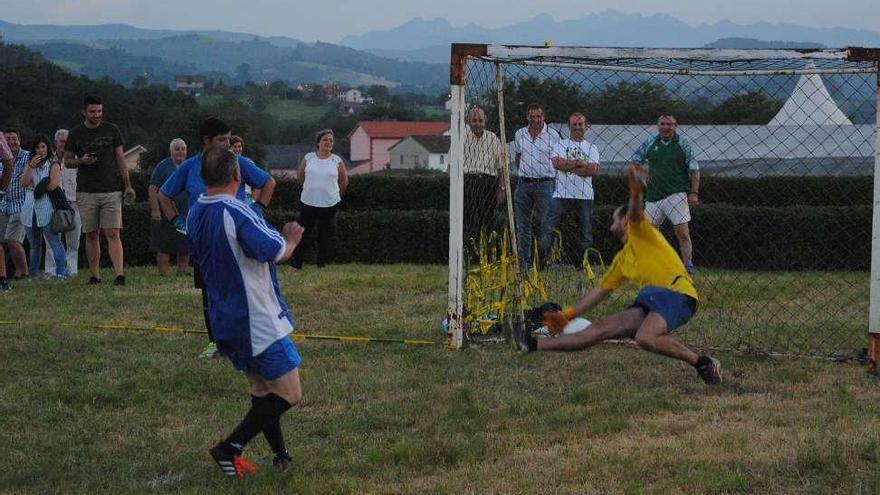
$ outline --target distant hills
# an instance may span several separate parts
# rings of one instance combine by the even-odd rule
[[[472,42],[540,45],[550,39],[555,45],[743,48],[806,48],[852,46],[880,46],[880,32],[836,27],[816,28],[783,23],[761,23],[741,25],[726,21],[692,26],[670,15],[626,14],[610,10],[575,19],[558,21],[545,14],[526,21],[497,28],[486,28],[473,24],[453,26],[445,19],[414,19],[392,29],[374,31],[347,37],[339,44],[305,42],[284,36],[266,37],[245,33],[216,30],[178,31],[139,28],[124,24],[81,26],[25,25],[0,21],[0,34],[5,41],[25,44],[71,72],[96,77],[106,76],[128,85],[141,75],[150,83],[172,84],[174,76],[180,74],[199,74],[233,84],[249,79],[258,82],[284,81],[290,84],[305,82],[332,83],[354,86],[378,84],[429,93],[441,92],[448,87],[449,44],[453,42]]]
[[[187,31],[140,28],[125,24],[76,25],[78,26],[16,24],[0,20],[0,32],[6,41],[28,44],[57,40],[81,42],[93,42],[101,40],[154,40],[186,34],[194,34],[212,39],[231,42],[246,41],[251,41],[255,39],[266,39],[271,41],[278,46],[295,46],[303,42],[292,38],[280,37],[262,38],[253,34],[216,30],[199,30]]]
[[[453,42],[469,42],[539,45],[550,39],[555,45],[645,47],[702,47],[724,39],[749,39],[768,42],[777,47],[806,47],[814,44],[830,47],[861,46],[880,46],[880,32],[837,27],[817,28],[785,23],[759,23],[743,25],[727,21],[692,26],[671,15],[661,14],[648,15],[630,14],[609,10],[575,19],[557,21],[545,13],[530,20],[492,29],[472,24],[464,26],[453,26],[445,19],[415,19],[391,29],[374,31],[344,38],[340,44],[403,60],[439,62],[445,48],[448,61],[448,45]],[[740,48],[756,47],[754,43],[747,43]],[[779,45],[794,42],[798,46]]]
[[[707,44],[702,47],[707,48],[752,49],[805,49],[816,48],[818,49],[827,48],[824,44],[809,42],[766,41],[749,38],[742,38],[736,37],[734,38],[723,38]]]
[[[171,84],[177,74],[204,74],[227,83],[241,83],[244,76],[256,82],[282,80],[291,84],[306,82],[335,83],[351,86],[379,84],[391,87],[407,87],[417,91],[438,92],[446,85],[447,65],[399,61],[347,47],[325,43],[308,43],[285,37],[262,37],[249,34],[220,31],[180,31],[143,29],[121,24],[90,26],[21,25],[0,21],[0,33],[5,41],[25,44],[71,72],[95,78],[106,76],[125,84],[131,84],[135,77],[146,76],[149,83]]]

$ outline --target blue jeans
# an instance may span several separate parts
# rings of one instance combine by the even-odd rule
[[[56,262],[55,271],[55,275],[59,277],[66,277],[67,273],[66,252],[59,234],[53,231],[49,225],[42,227],[37,227],[34,220],[31,227],[26,227],[26,235],[30,246],[29,269],[29,277],[33,278],[38,275],[40,262],[42,255],[42,246],[43,236],[47,241]]]
[[[546,237],[553,231],[549,227],[547,220],[550,201],[556,184],[553,179],[542,181],[534,181],[528,182],[520,178],[517,185],[514,197],[515,217],[518,253],[522,268],[529,268],[532,263],[532,219],[536,216],[539,223],[540,240]]]
[[[555,234],[563,214],[568,209],[573,209],[577,215],[578,219],[577,224],[579,228],[578,245],[578,254],[582,257],[573,261],[575,265],[580,266],[584,252],[593,245],[593,240],[591,224],[591,216],[593,200],[574,199],[562,198],[552,198],[550,204],[547,224],[548,226],[548,232],[547,236],[542,238],[541,245],[541,253],[547,254],[553,242]]]

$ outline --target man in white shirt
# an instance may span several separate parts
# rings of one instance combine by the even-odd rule
[[[519,173],[519,178],[514,197],[515,219],[520,268],[527,269],[532,265],[532,221],[535,217],[540,224],[540,240],[550,235],[547,222],[549,206],[555,186],[555,170],[551,161],[552,152],[560,137],[558,132],[546,126],[543,108],[538,103],[531,103],[527,111],[528,125],[515,132],[514,143]]]
[[[466,208],[465,215],[465,238],[478,240],[481,229],[488,235],[494,228],[493,224],[496,207],[503,203],[504,187],[499,182],[498,172],[501,165],[502,145],[500,139],[493,133],[486,130],[486,113],[481,107],[474,107],[469,114],[469,128],[464,137],[463,169],[464,175],[464,192]]]
[[[568,121],[570,137],[559,141],[553,152],[552,163],[556,171],[555,187],[549,210],[547,223],[549,234],[542,239],[542,252],[546,256],[553,243],[555,233],[562,215],[567,209],[572,209],[577,213],[580,232],[578,238],[578,258],[574,260],[575,265],[580,266],[585,251],[592,246],[591,215],[594,195],[591,178],[597,174],[599,166],[599,152],[597,147],[586,140],[587,120],[582,113],[576,112],[571,114]]]

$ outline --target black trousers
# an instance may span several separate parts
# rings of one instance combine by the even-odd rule
[[[337,206],[327,207],[317,207],[301,204],[300,223],[305,229],[302,241],[296,248],[292,256],[291,265],[296,268],[302,268],[304,249],[307,240],[317,236],[317,266],[321,268],[332,261],[332,245],[335,232],[335,217]]]
[[[499,189],[498,178],[487,174],[481,174],[465,173],[464,178],[464,238],[467,249],[471,247],[471,243],[479,240],[480,231],[484,231],[487,235],[503,226],[496,222],[496,193]]]
[[[214,342],[214,340],[210,323],[208,305],[208,297],[207,290],[204,283],[197,260],[195,256],[191,256],[191,264],[193,271],[194,287],[200,289],[201,293],[203,314],[205,326],[208,334],[208,338],[210,342]]]

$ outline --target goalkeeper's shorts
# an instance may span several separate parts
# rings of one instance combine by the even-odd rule
[[[668,331],[671,332],[688,322],[696,311],[696,300],[689,296],[664,288],[653,286],[645,286],[639,293],[630,308],[636,307],[642,309],[646,314],[654,312],[660,315],[666,322]]]

